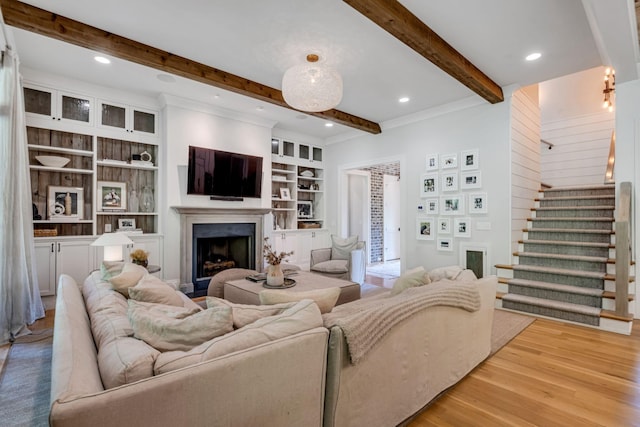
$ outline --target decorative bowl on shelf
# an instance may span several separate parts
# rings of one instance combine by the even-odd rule
[[[36,158],[42,165],[50,167],[58,167],[63,168],[67,163],[71,160],[68,158],[57,156],[36,156]]]

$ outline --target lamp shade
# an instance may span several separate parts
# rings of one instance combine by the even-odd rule
[[[329,110],[337,106],[342,101],[343,88],[343,84],[341,76],[335,69],[321,64],[309,62],[291,67],[285,72],[282,82],[282,93],[285,101],[292,107],[301,111],[314,112],[319,112]]]
[[[104,233],[97,239],[91,243],[91,246],[99,246],[104,247],[104,252],[103,257],[104,261],[118,261],[123,260],[123,253],[122,249],[123,245],[128,245],[134,243],[125,233]]]

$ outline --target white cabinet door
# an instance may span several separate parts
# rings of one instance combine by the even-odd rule
[[[34,244],[35,248],[35,253],[36,269],[41,297],[55,295],[56,289],[56,254],[57,246],[55,242],[38,242]]]
[[[82,284],[89,274],[89,273],[97,268],[95,262],[94,247],[90,246],[90,242],[86,241],[64,241],[57,242],[56,265],[56,274],[53,282],[57,282],[59,276],[64,273],[74,278],[78,284]]]
[[[282,252],[289,252],[293,251],[293,254],[286,258],[285,263],[298,264],[297,258],[299,254],[297,246],[298,239],[296,235],[291,233],[277,232],[273,232],[270,239],[271,245],[273,250],[278,254]]]

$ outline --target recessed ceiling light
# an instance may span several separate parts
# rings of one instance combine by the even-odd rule
[[[264,107],[262,106],[257,106],[256,109],[258,111],[263,111],[264,109]]]
[[[157,77],[157,79],[163,82],[168,83],[175,83],[176,81],[174,77],[168,74],[158,74]]]
[[[399,98],[398,102],[403,103],[405,103],[409,101],[411,99],[408,97],[403,97]]]
[[[327,122],[329,123],[325,123],[325,127],[333,127],[334,125],[333,123]]]
[[[214,97],[214,99],[219,99],[220,97],[220,95],[219,94],[215,94]]]
[[[537,52],[535,52],[526,56],[525,59],[528,61],[533,61],[538,59],[541,57],[541,53]]]
[[[102,64],[108,64],[111,62],[108,58],[101,56],[96,56],[95,55],[94,60]]]

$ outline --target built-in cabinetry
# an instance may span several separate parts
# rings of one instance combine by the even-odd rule
[[[122,103],[103,100],[95,101],[95,97],[76,94],[25,82],[24,89],[32,199],[34,208],[34,228],[38,274],[43,295],[55,295],[56,279],[62,273],[70,274],[81,283],[90,271],[99,267],[102,254],[101,248],[88,246],[100,234],[133,226],[130,236],[136,245],[150,252],[150,263],[162,265],[162,239],[159,234],[158,193],[158,160],[160,140],[158,136],[158,112]],[[40,156],[54,156],[69,159],[65,165],[44,165]]]
[[[324,171],[322,163],[322,148],[304,143],[293,142],[278,138],[272,138],[272,174],[271,181],[272,193],[271,204],[273,219],[271,239],[276,251],[294,252],[293,256],[289,257],[288,262],[308,270],[311,250],[330,246],[330,234],[324,227]]]

